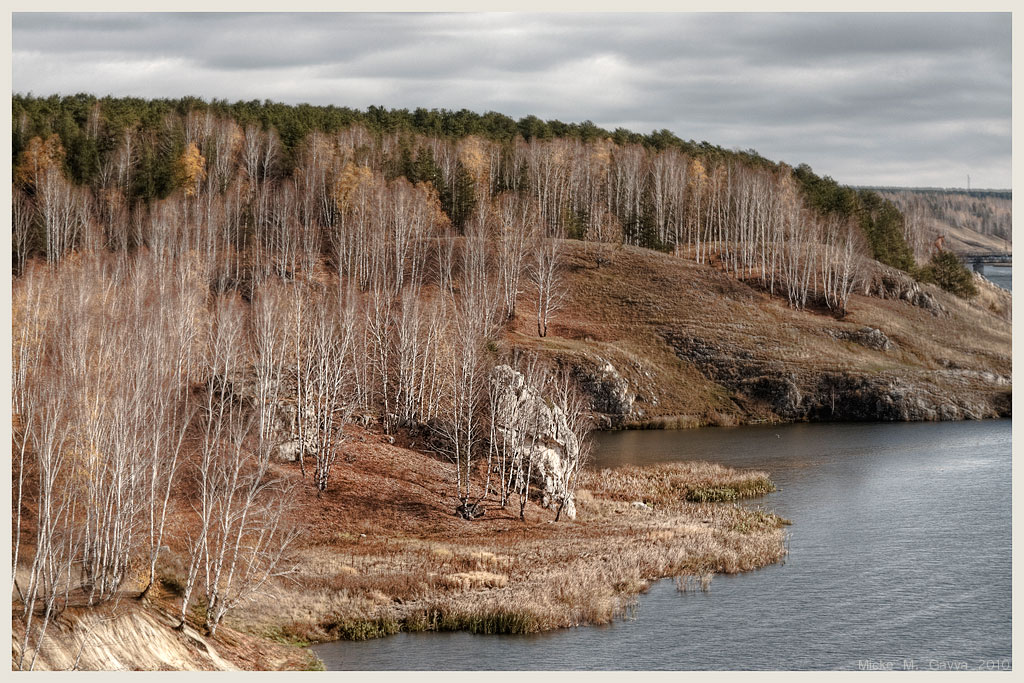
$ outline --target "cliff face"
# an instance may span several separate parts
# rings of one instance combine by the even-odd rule
[[[535,387],[530,385],[524,375],[506,365],[499,365],[492,370],[490,381],[497,397],[496,428],[503,442],[511,445],[510,458],[519,464],[520,476],[524,476],[521,463],[533,461],[533,466],[529,468],[541,493],[543,507],[556,509],[560,503],[563,507],[562,512],[568,520],[577,518],[574,495],[568,484],[570,464],[580,460],[580,444],[562,408],[546,399]]]
[[[880,267],[866,277],[841,320],[822,310],[793,310],[780,298],[708,266],[646,250],[621,248],[599,266],[595,246],[573,242],[570,248],[567,301],[543,340],[531,333],[526,315],[506,338],[510,345],[530,349],[569,365],[603,427],[688,426],[769,421],[846,420],[899,421],[973,419],[1009,416],[1012,381],[1010,295],[981,281],[982,292],[974,301],[965,301],[932,286],[918,284],[900,272]]]

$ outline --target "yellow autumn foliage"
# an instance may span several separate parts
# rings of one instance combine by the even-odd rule
[[[362,187],[369,187],[377,181],[374,173],[369,167],[357,165],[349,161],[344,167],[335,185],[335,199],[339,206],[343,208],[347,205],[352,195]]]
[[[706,170],[702,162],[698,159],[693,159],[690,163],[689,172],[688,174],[690,183],[698,188],[702,187],[708,178]]]
[[[424,202],[428,205],[432,224],[436,229],[445,229],[450,226],[450,221],[442,207],[438,191],[430,181],[416,183],[415,188],[422,193]]]
[[[486,143],[479,136],[471,135],[461,141],[458,151],[459,160],[478,186],[483,185],[488,179],[490,164],[485,147]]]
[[[186,196],[194,196],[198,190],[198,186],[206,177],[206,160],[194,142],[190,142],[178,161],[177,175],[178,185],[184,188]]]

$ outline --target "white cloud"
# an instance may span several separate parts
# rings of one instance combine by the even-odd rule
[[[188,95],[227,99],[263,99],[349,106],[432,107],[496,110],[516,118],[529,114],[566,121],[590,120],[609,128],[623,126],[645,132],[666,127],[685,139],[704,140],[727,147],[754,148],[771,159],[807,164],[844,182],[863,184],[955,185],[969,172],[974,185],[1006,187],[1010,182],[1010,14],[247,14],[17,14],[13,16],[13,83],[15,92],[173,97]]]

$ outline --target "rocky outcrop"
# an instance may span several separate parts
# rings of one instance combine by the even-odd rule
[[[879,351],[888,351],[892,348],[892,344],[889,338],[879,329],[870,327],[864,327],[857,330],[837,329],[828,330],[828,333],[834,338],[859,344],[867,348]]]
[[[295,399],[296,392],[294,383],[283,380],[268,393],[278,397],[277,401],[272,407],[271,429],[270,434],[273,445],[271,456],[281,462],[297,462],[300,458],[300,454],[316,455],[315,421],[312,409],[306,408],[300,412]],[[243,403],[254,410],[260,400],[257,379],[251,370],[247,372],[234,372],[225,377],[217,376],[211,379],[210,388],[220,399]],[[304,420],[303,440],[306,444],[302,447],[299,437],[299,417]]]
[[[818,377],[818,389],[805,409],[807,419],[826,420],[866,421],[872,420],[889,421],[925,421],[966,419],[979,419],[990,415],[990,410],[985,406],[966,401],[948,402],[925,386],[889,375],[863,376],[835,373],[824,373]]]
[[[485,514],[485,509],[483,505],[479,503],[471,503],[467,502],[459,505],[456,509],[456,515],[464,519],[469,520],[477,519]]]
[[[787,419],[799,419],[805,407],[805,397],[798,386],[795,376],[787,372],[776,374],[765,373],[755,377],[739,379],[733,388],[743,395],[766,404],[778,415]]]
[[[550,508],[562,504],[562,514],[573,520],[576,515],[574,495],[568,486],[569,469],[578,463],[581,453],[578,438],[569,425],[564,412],[559,406],[549,402],[533,387],[528,384],[524,375],[507,365],[499,365],[493,369],[490,380],[496,396],[496,428],[506,443],[515,444],[515,457],[526,463],[532,463],[533,480],[541,489],[543,506]]]
[[[316,426],[312,411],[308,408],[302,411],[301,419],[305,420],[302,441],[299,437],[299,409],[295,403],[287,403],[281,402],[275,408],[274,432],[272,437],[275,444],[271,455],[279,461],[284,462],[295,462],[299,460],[301,455],[316,455],[317,449]]]
[[[897,270],[886,268],[879,268],[867,286],[867,294],[883,299],[898,299],[924,309],[936,316],[947,315],[946,311],[933,295],[923,290],[920,284],[908,275]]]
[[[902,376],[890,371],[870,374],[809,369],[788,369],[779,362],[760,358],[750,351],[726,345],[714,346],[699,337],[667,333],[663,335],[679,357],[693,364],[708,378],[733,392],[738,403],[750,412],[757,407],[783,420],[869,421],[923,421],[969,419],[1008,416],[1010,402],[1004,398],[1010,379],[993,373],[970,372],[942,370],[944,383],[958,383],[964,391],[954,393],[938,387],[925,376]],[[884,351],[888,342],[880,332],[868,328],[854,333],[862,343]]]
[[[610,362],[599,357],[595,359],[585,358],[574,361],[571,373],[580,390],[588,397],[590,409],[601,416],[602,427],[620,427],[633,415],[636,396],[630,389],[629,383]]]

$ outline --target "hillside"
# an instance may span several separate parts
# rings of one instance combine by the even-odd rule
[[[922,260],[938,236],[945,236],[944,248],[959,253],[982,252],[1006,252],[1012,250],[1012,196],[1010,192],[896,188],[878,188],[879,195],[897,205],[906,218],[908,229],[908,241],[915,245],[918,258]]]
[[[971,303],[929,285],[918,285],[895,271],[880,268],[871,286],[874,295],[853,294],[846,318],[838,319],[821,310],[793,310],[781,298],[742,283],[712,267],[626,246],[615,250],[609,263],[597,266],[599,247],[573,242],[569,261],[570,295],[546,339],[538,339],[526,314],[507,338],[508,344],[544,351],[579,368],[579,373],[594,379],[598,402],[609,416],[606,425],[687,426],[779,420],[922,420],[992,417],[1010,412],[1011,332],[1009,295],[977,279],[984,293]],[[632,394],[636,400],[607,405],[614,394]],[[615,372],[600,373],[602,362],[611,362]]]
[[[144,255],[137,255],[135,275],[120,273],[109,255],[77,254],[53,271],[35,266],[15,282],[15,330],[22,362],[36,343],[49,364],[18,366],[15,449],[22,454],[15,473],[21,512],[19,586],[31,586],[27,561],[40,545],[41,502],[54,495],[72,509],[106,500],[120,467],[138,467],[146,453],[118,446],[161,434],[154,421],[183,445],[177,475],[163,481],[172,493],[156,568],[156,587],[141,604],[135,600],[147,580],[138,555],[99,604],[85,607],[90,585],[72,586],[38,652],[41,668],[244,668],[304,668],[316,663],[288,646],[333,638],[370,638],[401,631],[462,629],[485,633],[523,633],[617,619],[653,579],[678,576],[705,583],[712,574],[745,571],[780,560],[785,554],[783,521],[768,513],[721,503],[692,503],[687,492],[766,480],[765,473],[740,473],[687,463],[672,471],[580,472],[573,484],[574,516],[555,523],[544,480],[502,506],[494,489],[479,502],[485,514],[473,522],[456,513],[470,498],[463,471],[480,497],[490,470],[487,444],[479,437],[474,457],[450,458],[441,427],[409,423],[383,434],[381,419],[353,420],[328,445],[338,462],[322,491],[308,471],[320,467],[323,451],[307,454],[305,478],[293,457],[269,455],[250,421],[230,418],[287,413],[288,399],[263,407],[243,394],[241,381],[226,388],[219,355],[246,348],[227,336],[234,321],[249,319],[258,338],[260,301],[188,290],[204,281],[185,269],[174,308],[152,308],[150,294],[172,285],[150,280]],[[983,285],[981,296],[969,302],[880,266],[869,281],[871,295],[853,294],[842,320],[823,307],[791,308],[784,298],[721,272],[719,267],[636,247],[620,247],[562,240],[566,299],[538,338],[532,296],[522,296],[517,317],[483,346],[488,366],[534,351],[573,379],[604,426],[684,426],[801,419],[924,420],[1010,415],[1009,294]],[[213,633],[203,592],[190,598],[189,561],[214,561],[195,554],[203,505],[237,505],[248,481],[269,498],[227,522],[254,541],[290,528],[286,555],[253,554],[251,561],[270,578],[252,599],[242,599],[251,586],[235,585],[224,624]],[[137,389],[163,391],[139,345],[150,345],[157,366],[176,359],[196,364],[182,397],[210,416],[175,423],[179,413],[135,412]],[[174,330],[160,316],[182,314],[202,332],[199,346],[137,334],[135,324],[159,323],[162,335]],[[111,522],[145,511],[146,490],[122,484],[114,489],[134,504],[105,508]],[[75,424],[61,459],[50,439]],[[203,486],[234,471],[241,489]],[[15,613],[13,654],[17,662],[25,626]],[[65,511],[52,523],[80,534],[77,519]],[[438,354],[460,354],[468,345],[454,335]],[[569,445],[542,438],[568,464]],[[125,560],[148,550],[123,539]],[[51,544],[55,564],[78,561]],[[174,450],[154,452],[157,473]],[[183,611],[189,621],[182,632],[172,628]],[[20,418],[34,408],[38,420],[26,425]],[[222,418],[229,432],[210,440]],[[438,294],[431,284],[420,293],[426,301]],[[38,477],[46,467],[56,468],[56,479]],[[105,530],[101,519],[83,531]],[[311,284],[290,283],[301,294]],[[771,486],[755,483],[753,496]]]
[[[724,504],[692,504],[679,497],[704,482],[764,477],[687,464],[683,469],[582,473],[576,493],[577,518],[552,524],[552,513],[531,496],[520,521],[516,503],[505,508],[489,497],[484,516],[472,522],[453,515],[455,464],[434,452],[424,430],[400,428],[391,435],[352,424],[339,448],[343,456],[326,491],[320,494],[294,462],[272,462],[269,472],[289,490],[288,522],[303,530],[288,553],[289,572],[266,587],[276,608],[267,611],[265,597],[238,605],[214,636],[202,633],[202,612],[197,605],[184,632],[172,629],[188,571],[189,539],[196,537],[193,490],[177,488],[169,512],[166,546],[157,566],[158,587],[143,604],[136,601],[139,576],[124,584],[118,600],[99,607],[70,606],[52,629],[37,668],[68,668],[83,651],[80,668],[303,668],[317,664],[293,645],[334,638],[366,638],[422,629],[520,633],[616,619],[654,578],[682,575],[706,582],[711,573],[745,571],[784,557],[782,521],[772,515]],[[537,337],[531,299],[524,296],[518,317],[500,334],[495,352],[503,358],[515,349],[534,351],[571,371],[607,426],[688,426],[786,419],[950,419],[1010,415],[1010,329],[1007,294],[989,287],[972,303],[885,269],[875,274],[870,295],[855,293],[841,321],[823,309],[794,310],[780,298],[704,264],[648,250],[566,241],[567,296],[544,338]],[[479,487],[487,472],[478,459],[472,475]],[[185,459],[196,463],[195,441],[189,438]],[[658,497],[668,480],[675,495]],[[21,622],[14,620],[17,657]]]
[[[591,428],[672,427],[808,420],[950,420],[1011,415],[1010,294],[973,277],[949,253],[919,265],[896,206],[873,192],[849,188],[811,171],[658,133],[646,136],[491,117],[176,101],[79,97],[15,99],[12,306],[13,541],[15,576],[15,666],[65,667],[91,627],[122,650],[90,653],[87,666],[254,668],[311,664],[291,651],[261,650],[256,637],[294,643],[422,630],[522,633],[616,619],[651,579],[679,576],[705,584],[710,574],[755,569],[785,556],[783,519],[729,502],[772,490],[766,475],[686,462],[663,469],[595,472],[586,468]]]
[[[267,585],[256,599],[240,604],[213,635],[203,630],[198,608],[183,629],[174,628],[188,568],[189,541],[197,532],[189,512],[195,501],[187,494],[174,496],[167,545],[158,566],[158,585],[143,602],[137,599],[140,584],[128,581],[114,602],[86,607],[78,590],[49,631],[35,663],[35,669],[254,670],[318,668],[316,657],[301,647],[313,642],[340,639],[364,640],[404,631],[467,630],[476,633],[528,633],[587,624],[605,624],[622,617],[654,579],[679,577],[706,589],[714,573],[733,574],[774,563],[785,557],[785,519],[757,508],[746,509],[724,502],[688,502],[686,492],[701,487],[732,487],[738,498],[754,497],[774,489],[764,472],[735,470],[705,463],[684,463],[645,470],[586,472],[580,483],[577,518],[552,524],[552,512],[529,500],[521,521],[517,504],[502,506],[488,499],[486,514],[473,522],[452,515],[454,464],[422,451],[423,440],[405,430],[392,437],[373,429],[351,428],[344,461],[327,491],[319,495],[296,463],[274,462],[271,473],[292,488],[287,522],[302,527],[302,534],[287,556],[288,572]],[[13,656],[17,662],[24,630],[22,620],[14,618]],[[479,467],[473,474],[481,485],[486,473]]]

